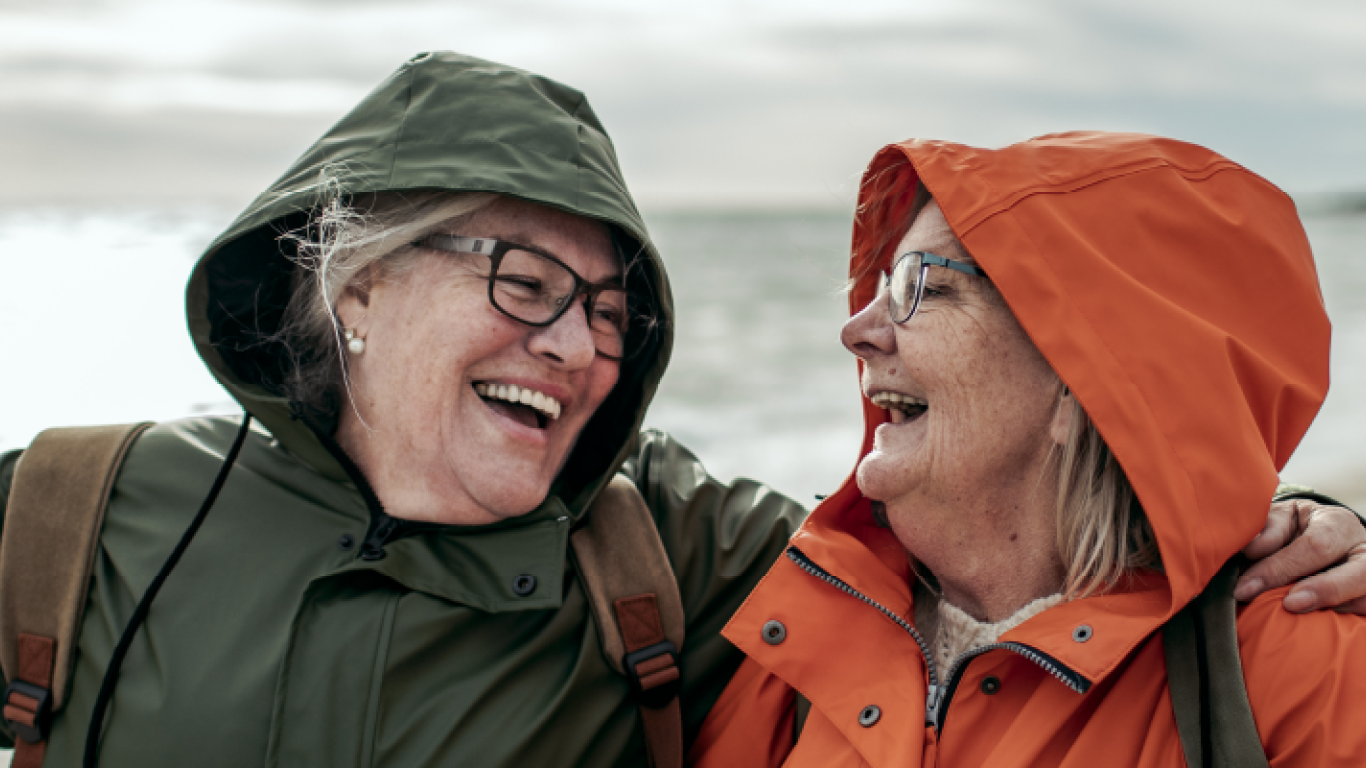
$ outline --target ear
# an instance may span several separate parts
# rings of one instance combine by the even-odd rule
[[[1076,402],[1068,387],[1063,385],[1058,400],[1057,406],[1049,427],[1049,433],[1052,440],[1059,446],[1065,446],[1073,428],[1073,422],[1076,416]]]
[[[368,333],[368,322],[371,306],[374,269],[372,264],[362,270],[344,287],[335,307],[336,316],[343,328],[353,330],[363,339]]]

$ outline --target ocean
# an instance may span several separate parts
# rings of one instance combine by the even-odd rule
[[[670,370],[648,415],[646,425],[669,431],[695,452],[717,478],[754,477],[809,505],[817,495],[833,492],[852,469],[860,437],[859,394],[853,360],[837,341],[846,312],[843,284],[850,225],[848,213],[795,211],[768,213],[660,213],[647,218],[669,266],[677,304],[678,336]],[[183,288],[194,259],[232,217],[224,210],[188,207],[174,210],[13,210],[0,213],[0,332],[8,351],[0,382],[0,449],[22,446],[44,427],[236,412],[236,406],[203,368],[189,341],[183,315]],[[1366,258],[1366,215],[1317,215],[1305,222],[1319,265],[1326,304],[1334,324],[1332,388],[1324,408],[1282,476],[1366,507]]]

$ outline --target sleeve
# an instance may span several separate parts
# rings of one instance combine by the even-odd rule
[[[7,509],[8,497],[13,480],[13,477],[18,460],[22,454],[22,450],[15,450],[0,454],[0,535],[3,531],[3,525]]]
[[[641,433],[635,453],[621,469],[636,483],[651,510],[680,587],[688,633],[681,656],[682,691],[680,696],[685,744],[691,744],[707,715],[744,657],[719,632],[780,555],[807,512],[799,504],[757,482],[742,478],[727,486],[710,477],[694,454],[664,433],[652,429]]]
[[[1365,527],[1366,519],[1362,512],[1355,510],[1338,500],[1316,491],[1312,487],[1282,483],[1278,487],[1273,497],[1273,503],[1290,499],[1307,499],[1325,506],[1337,506],[1346,509],[1356,515]]]
[[[1280,606],[1289,586],[1260,595],[1240,612],[1237,628],[1246,686],[1253,713],[1269,762],[1275,768],[1294,766],[1361,766],[1366,752],[1366,690],[1360,683],[1366,679],[1366,618],[1327,610],[1293,615]]]
[[[732,766],[752,766],[756,768],[776,768],[784,762],[793,750],[796,738],[794,727],[795,713],[795,691],[780,679],[770,674],[754,661],[747,659],[736,673],[704,724],[687,757],[687,764],[701,768],[728,768]]]
[[[15,469],[19,458],[22,454],[22,450],[14,450],[0,455],[0,535],[3,535],[3,528],[8,499]],[[9,749],[14,746],[14,736],[0,718],[0,748]],[[9,681],[3,679],[3,674],[0,674],[0,691],[5,691]]]

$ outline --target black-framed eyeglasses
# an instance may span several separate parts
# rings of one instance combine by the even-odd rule
[[[898,257],[890,274],[883,273],[884,283],[888,291],[888,308],[892,321],[898,324],[906,322],[917,312],[923,298],[925,281],[931,266],[946,267],[969,275],[986,276],[985,272],[976,266],[923,251],[910,251]]]
[[[620,277],[597,283],[590,283],[554,255],[539,248],[507,241],[450,234],[433,234],[413,243],[445,252],[481,256],[488,258],[487,280],[489,302],[503,314],[526,325],[544,327],[551,325],[573,306],[575,299],[582,296],[596,351],[600,356],[619,361],[630,355],[626,342],[636,308]]]

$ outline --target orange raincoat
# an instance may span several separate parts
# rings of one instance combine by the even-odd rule
[[[814,512],[724,632],[748,657],[700,733],[690,758],[701,766],[1181,766],[1184,762],[1167,686],[1160,627],[1260,530],[1280,470],[1311,423],[1328,388],[1329,330],[1309,246],[1291,200],[1268,182],[1202,147],[1140,135],[1075,133],[1042,137],[996,151],[932,141],[911,141],[882,149],[865,174],[861,204],[874,202],[855,225],[851,274],[862,274],[850,296],[854,312],[876,296],[877,276],[893,257],[887,233],[904,231],[917,177],[933,192],[953,230],[1000,291],[1026,331],[1096,424],[1134,485],[1159,542],[1165,573],[1145,572],[1106,595],[1062,603],[1024,622],[982,653],[935,674],[909,628],[913,615],[908,556],[888,529],[877,527],[852,477]],[[1282,589],[1267,592],[1239,610],[1238,630],[1248,692],[1264,747],[1273,766],[1366,766],[1366,619],[1327,612],[1296,616],[1281,609]],[[813,703],[799,742],[793,747],[794,688]],[[865,401],[865,455],[886,413]]]

